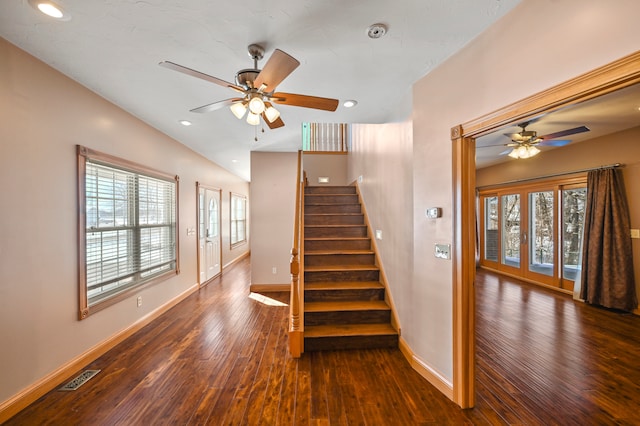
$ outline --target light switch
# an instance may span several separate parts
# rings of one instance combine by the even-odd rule
[[[450,245],[448,244],[435,244],[435,253],[434,253],[436,258],[449,259],[450,259]]]
[[[636,239],[640,238],[640,229],[631,229],[631,238]]]
[[[377,240],[382,240],[382,230],[376,230],[375,232],[375,236]]]

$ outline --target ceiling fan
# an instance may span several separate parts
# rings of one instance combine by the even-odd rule
[[[247,51],[254,62],[254,67],[237,71],[235,79],[235,84],[203,73],[169,61],[159,62],[160,66],[211,82],[231,89],[238,92],[238,96],[209,104],[190,110],[191,112],[202,113],[214,111],[229,106],[234,115],[241,120],[247,112],[247,123],[254,125],[260,125],[260,116],[272,130],[285,125],[280,116],[280,112],[274,108],[273,103],[331,111],[336,111],[339,101],[334,99],[280,92],[275,92],[276,87],[300,65],[299,61],[281,50],[276,49],[262,70],[258,69],[258,61],[264,57],[264,48],[256,44],[250,44]]]
[[[559,138],[575,134],[590,131],[589,127],[581,126],[564,130],[542,136],[538,136],[536,131],[526,130],[526,128],[532,121],[528,121],[517,125],[523,129],[519,132],[505,135],[511,139],[511,142],[503,145],[511,148],[499,154],[504,155],[508,153],[509,157],[522,159],[532,157],[540,152],[537,146],[565,146],[572,141],[566,139],[560,140]]]

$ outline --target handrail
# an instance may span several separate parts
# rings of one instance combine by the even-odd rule
[[[290,307],[289,328],[288,332],[289,336],[289,351],[292,357],[299,358],[304,349],[303,346],[304,341],[303,336],[304,331],[303,320],[303,306],[302,299],[304,292],[304,263],[299,260],[303,257],[301,239],[301,229],[303,225],[304,214],[303,209],[304,174],[302,170],[302,151],[298,151],[298,159],[296,185],[296,196],[294,220],[294,229],[293,246],[291,252],[290,268],[291,278]]]

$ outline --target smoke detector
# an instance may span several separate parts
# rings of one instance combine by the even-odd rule
[[[380,23],[376,23],[368,27],[367,32],[368,37],[372,39],[377,39],[382,37],[386,34],[387,30],[387,26],[384,24]]]

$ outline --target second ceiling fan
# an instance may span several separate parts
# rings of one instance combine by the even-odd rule
[[[562,140],[556,139],[575,134],[589,131],[590,129],[585,126],[580,126],[573,128],[560,131],[542,136],[538,136],[536,131],[525,130],[531,121],[522,123],[517,125],[522,128],[520,132],[509,134],[509,133],[504,134],[511,139],[511,143],[503,144],[510,148],[499,155],[507,154],[513,158],[518,158],[522,159],[531,157],[541,152],[536,146],[563,146],[568,144],[572,141],[566,139]]]
[[[264,48],[256,44],[251,44],[248,48],[248,53],[254,61],[254,67],[237,71],[235,79],[235,84],[183,66],[169,61],[159,62],[161,66],[226,87],[238,92],[238,96],[202,106],[191,110],[191,112],[204,113],[220,109],[228,106],[237,118],[242,119],[246,113],[248,124],[260,125],[260,116],[272,130],[285,125],[272,103],[332,111],[336,111],[339,101],[334,99],[281,92],[274,92],[277,86],[300,65],[299,61],[281,50],[276,49],[262,70],[258,69],[258,61],[264,57]]]

